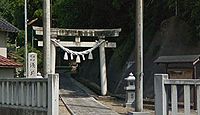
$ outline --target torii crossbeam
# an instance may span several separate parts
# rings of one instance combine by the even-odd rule
[[[91,37],[96,39],[97,38],[100,40],[98,41],[106,40],[107,40],[107,41],[103,43],[99,46],[100,62],[100,67],[101,85],[101,93],[102,95],[106,95],[107,91],[107,80],[106,67],[105,48],[114,48],[116,47],[116,43],[114,42],[109,42],[108,43],[108,38],[114,37],[118,37],[121,31],[120,27],[119,29],[69,29],[55,28],[51,28],[51,39],[55,39],[59,36],[62,36],[75,37],[75,40],[73,41],[60,41],[61,44],[66,47],[92,47],[97,42],[83,42],[81,41],[81,37]],[[55,65],[56,51],[56,47],[52,42],[51,44],[51,69],[51,73],[55,73]],[[43,35],[43,29],[44,28],[40,27],[33,26],[33,30],[35,30],[36,35]],[[43,41],[38,41],[38,46],[43,46]]]

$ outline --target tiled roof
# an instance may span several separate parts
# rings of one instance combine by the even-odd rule
[[[17,63],[14,61],[0,55],[0,68],[12,68],[21,67],[22,65]]]
[[[1,18],[0,19],[0,31],[13,32],[19,32],[20,30],[10,23],[5,20]]]
[[[157,63],[193,63],[193,65],[197,63],[200,59],[200,55],[181,55],[177,56],[161,56],[157,58],[154,62]]]

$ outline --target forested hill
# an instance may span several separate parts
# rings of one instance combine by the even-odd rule
[[[132,42],[134,38],[135,8],[135,0],[52,0],[51,5],[52,23],[52,27],[77,28],[122,28],[121,36],[118,40],[118,44],[126,41],[130,38]],[[177,15],[192,27],[193,36],[192,39],[199,39],[200,11],[200,1],[198,0],[144,0],[144,27],[145,31],[144,33],[145,39],[144,43],[146,49],[150,44],[155,33],[159,28],[162,21],[172,16]],[[17,27],[22,30],[24,29],[24,0],[0,0],[0,16],[4,18],[13,24]],[[28,20],[30,21],[38,17],[38,20],[31,25],[37,25],[42,26],[42,0],[28,0]],[[176,1],[178,1],[177,10],[177,14],[175,10],[176,6]]]
[[[187,23],[178,17],[174,16],[165,20],[160,24],[160,28],[156,31],[154,37],[153,35],[152,40],[145,52],[144,55],[144,96],[147,97],[153,98],[154,95],[153,90],[154,79],[153,75],[156,73],[165,73],[165,66],[161,66],[154,63],[154,60],[160,56],[184,55],[193,55],[200,54],[200,42],[195,42],[191,40],[193,35],[191,28]],[[130,72],[134,72],[135,68],[134,57],[134,47],[132,50],[131,47],[130,41],[126,41],[128,42],[121,43],[123,44],[115,50],[113,54],[109,60],[108,61],[108,85],[109,91],[113,94],[121,94],[125,93],[124,87],[126,84],[124,78],[128,76]],[[100,81],[99,70],[98,63],[99,65],[99,59],[94,59],[95,63],[93,62],[87,62],[83,64],[80,65],[79,74],[78,79],[83,80],[87,80],[92,81],[99,85]],[[197,68],[198,72],[200,68],[200,66],[199,65]],[[128,58],[125,61],[124,58]],[[199,77],[200,73],[197,74]],[[87,84],[89,84],[88,81]],[[89,70],[90,72],[87,71]],[[95,84],[90,84],[93,85]]]
[[[75,28],[123,28],[119,38],[117,38],[117,48],[113,50],[107,50],[107,54],[109,90],[113,93],[117,93],[118,91],[121,92],[123,84],[123,77],[127,77],[128,73],[134,69],[134,51],[135,13],[135,0],[52,0],[51,6],[52,22],[52,27]],[[162,55],[191,54],[200,54],[199,46],[200,36],[200,0],[144,0],[144,52],[145,86],[145,91],[152,91],[152,88],[148,89],[148,86],[152,86],[152,78],[151,76],[157,68],[153,63],[153,61],[157,56]],[[13,24],[17,27],[22,30],[24,29],[24,0],[0,0],[0,17],[2,17]],[[79,75],[85,79],[98,84],[99,82],[98,58],[94,58],[96,63],[88,61],[85,62],[80,65],[80,71]],[[38,20],[29,26],[29,39],[31,36],[31,26],[34,25],[42,26],[42,0],[28,0],[28,17],[29,21],[38,18]],[[16,37],[19,46],[23,46],[23,32]],[[10,42],[14,41],[15,37],[11,38]],[[87,73],[89,69],[91,73]]]

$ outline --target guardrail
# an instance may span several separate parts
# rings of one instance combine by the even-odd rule
[[[44,112],[48,114],[46,115],[58,115],[58,106],[59,97],[58,99],[59,83],[59,75],[57,74],[50,74],[49,73],[48,78],[22,78],[4,79],[0,79],[0,105],[1,107],[12,108],[30,110],[42,111]]]
[[[177,86],[182,86],[184,89],[184,114],[186,115],[190,115],[190,94],[190,88],[192,87],[196,87],[197,93],[197,111],[198,115],[200,115],[200,79],[168,79],[168,74],[155,74],[154,77],[154,83],[155,101],[155,109],[156,115],[168,115],[169,110],[168,107],[168,90],[169,92],[168,88],[171,88],[171,110],[172,115],[177,115],[178,113],[178,107],[177,90]]]

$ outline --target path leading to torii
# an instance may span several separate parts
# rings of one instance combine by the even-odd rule
[[[118,115],[118,113],[113,111],[109,108],[99,102],[94,98],[86,93],[84,86],[82,86],[79,84],[73,79],[69,76],[65,76],[64,74],[60,74],[60,95],[61,99],[68,108],[71,113],[75,115]]]

